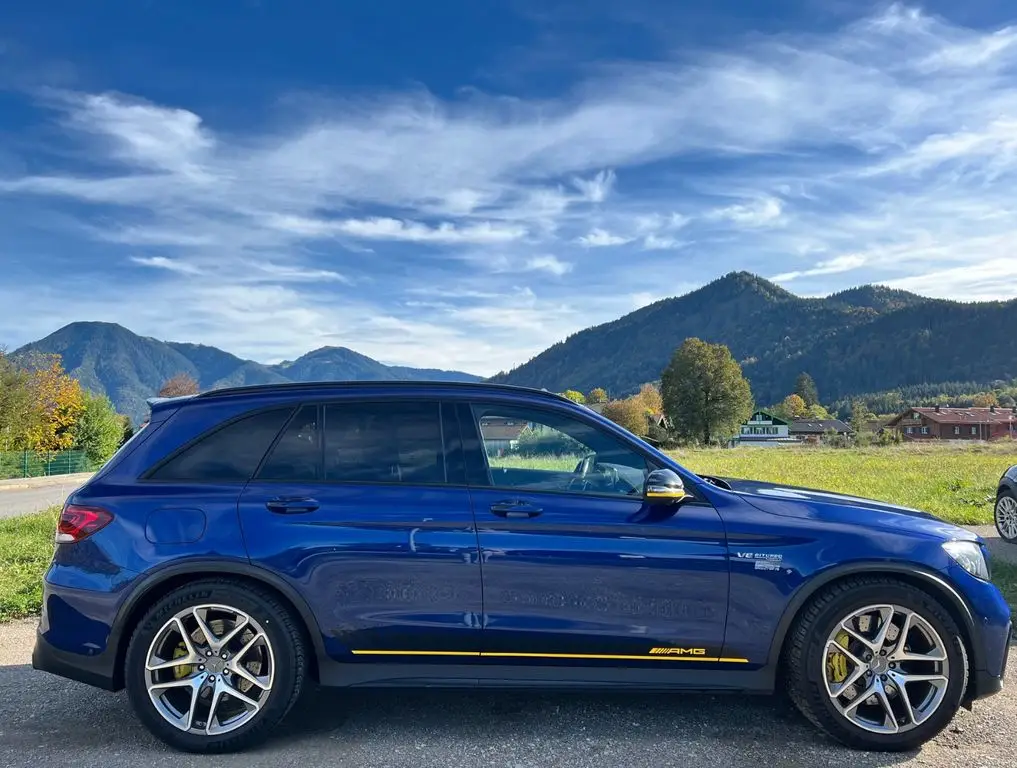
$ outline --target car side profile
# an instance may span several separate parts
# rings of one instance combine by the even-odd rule
[[[1000,479],[994,511],[994,520],[997,531],[1002,539],[1012,544],[1017,544],[1017,464],[1009,468]]]
[[[192,752],[221,752],[245,748],[265,739],[309,686],[429,686],[751,692],[786,690],[806,718],[849,747],[878,750],[912,750],[944,729],[959,708],[1001,690],[1011,633],[1010,608],[991,581],[981,539],[922,512],[848,496],[756,482],[698,476],[593,411],[547,392],[487,384],[363,382],[252,386],[151,402],[150,422],[67,502],[60,519],[33,661],[34,667],[110,690],[124,689],[143,724],[169,745]]]

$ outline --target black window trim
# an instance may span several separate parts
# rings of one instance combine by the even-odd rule
[[[140,483],[176,484],[229,485],[236,484],[243,485],[249,483],[268,454],[297,411],[293,403],[275,403],[245,411],[213,426],[189,440],[142,473],[136,480]],[[288,408],[292,411],[283,422],[283,426],[272,441],[251,477],[243,480],[233,479],[162,479],[151,477],[166,465],[202,441],[242,420],[272,411],[281,411]]]
[[[541,490],[495,485],[479,428],[479,421],[474,408],[479,405],[485,407],[502,407],[520,410],[532,410],[575,419],[604,435],[619,442],[646,461],[648,471],[664,468],[655,457],[639,445],[609,431],[595,421],[571,410],[559,409],[542,404],[522,403],[500,400],[485,400],[471,397],[461,401],[463,406],[459,429],[464,432],[463,439],[464,455],[468,450],[465,429],[469,429],[471,442],[476,442],[475,450],[483,462],[486,469],[488,482],[485,486],[470,482],[469,470],[467,470],[467,484],[472,488],[511,491],[522,494],[536,494],[585,498],[637,501],[644,502],[643,495],[633,496],[611,493]],[[686,490],[694,497],[686,504],[702,504],[713,506],[698,493],[694,483],[683,473],[679,473],[686,485]],[[464,427],[462,420],[469,416],[469,427]]]
[[[410,483],[398,481],[360,481],[325,479],[310,481],[278,480],[266,478],[259,478],[258,474],[262,468],[261,463],[246,484],[285,485],[302,485],[311,484],[318,485],[359,487],[360,486],[410,488],[443,488],[466,489],[470,486],[465,482],[448,482],[448,458],[444,425],[442,421],[442,408],[455,405],[443,396],[409,396],[400,394],[395,395],[349,396],[318,399],[301,403],[288,420],[263,457],[262,464],[267,459],[292,420],[303,407],[314,404],[317,408],[319,421],[322,425],[318,436],[320,457],[319,466],[324,469],[325,453],[324,434],[324,415],[326,406],[353,403],[437,403],[438,409],[439,428],[442,442],[442,459],[446,481],[441,483]],[[460,435],[459,442],[465,458],[465,449]]]

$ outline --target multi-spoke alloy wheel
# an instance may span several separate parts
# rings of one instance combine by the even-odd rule
[[[995,509],[995,522],[997,530],[1002,538],[1011,543],[1017,543],[1017,499],[1008,493],[1002,493],[998,499]]]
[[[942,703],[949,681],[949,663],[943,641],[935,629],[915,611],[896,605],[869,605],[855,611],[838,624],[828,637],[821,672],[829,695],[838,711],[854,725],[875,733],[894,733],[911,730],[927,720]]]
[[[124,679],[130,701],[145,725],[158,737],[176,748],[196,752],[223,752],[243,749],[264,740],[299,698],[307,672],[308,649],[303,629],[289,608],[275,595],[255,585],[223,579],[210,579],[188,584],[165,595],[154,603],[133,631],[125,658]]]
[[[861,575],[844,578],[821,590],[800,612],[784,644],[783,662],[789,696],[800,711],[815,724],[846,745],[865,750],[900,751],[917,748],[943,730],[957,712],[967,687],[969,671],[967,654],[961,631],[949,610],[933,594],[890,576]]]
[[[157,710],[169,723],[183,731],[211,735],[225,733],[241,727],[259,712],[271,694],[275,663],[271,644],[259,623],[244,612],[226,605],[207,604],[188,608],[177,613],[165,623],[150,645],[146,664],[148,693]]]

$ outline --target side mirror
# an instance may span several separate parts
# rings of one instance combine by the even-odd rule
[[[644,498],[647,503],[654,504],[664,504],[677,503],[688,496],[684,488],[683,482],[677,473],[669,469],[658,469],[650,472],[647,477],[645,485]]]

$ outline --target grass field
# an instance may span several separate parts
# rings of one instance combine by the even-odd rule
[[[37,614],[41,608],[42,592],[41,578],[53,555],[54,547],[54,534],[59,510],[55,508],[42,513],[0,520],[0,622]]]
[[[957,524],[990,524],[999,479],[1008,466],[1017,463],[1017,445],[1010,443],[1001,445],[971,446],[898,446],[882,448],[843,449],[803,448],[750,448],[677,451],[670,453],[680,464],[699,474],[756,479],[856,495],[920,509]]]

